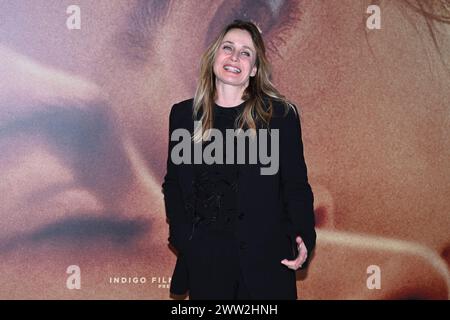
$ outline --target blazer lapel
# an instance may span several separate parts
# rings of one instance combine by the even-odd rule
[[[181,164],[179,168],[179,180],[183,195],[183,198],[185,202],[185,207],[193,207],[193,187],[195,176],[194,172],[193,161],[194,144],[191,140],[191,164]],[[187,127],[192,136],[194,124],[191,118]]]

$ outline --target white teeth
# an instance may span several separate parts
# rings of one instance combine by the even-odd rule
[[[241,71],[240,69],[232,67],[233,66],[225,66],[224,68],[225,70],[230,71],[236,73],[240,73]]]

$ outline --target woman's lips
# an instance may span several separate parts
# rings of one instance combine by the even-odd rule
[[[72,243],[88,242],[93,239],[101,245],[106,242],[97,240],[115,241],[119,239],[124,243],[145,232],[150,227],[150,221],[128,217],[120,212],[108,212],[100,200],[90,191],[78,183],[70,167],[63,164],[58,157],[51,153],[49,147],[43,138],[38,135],[32,136],[25,134],[14,137],[3,137],[0,142],[4,155],[0,162],[0,191],[2,198],[0,205],[0,253],[6,253],[19,247],[40,244],[50,240],[60,245],[68,245]]]
[[[230,73],[235,74],[239,74],[241,73],[241,69],[236,66],[230,65],[231,64],[227,64],[223,66],[224,70]]]
[[[45,143],[38,136],[34,137],[24,135],[21,140],[17,137],[10,140],[15,147],[7,148],[6,137],[2,142],[5,153],[5,158],[0,169],[1,180],[0,185],[0,192],[5,196],[0,205],[0,214],[2,221],[0,231],[0,240],[29,232],[46,224],[50,224],[60,219],[66,218],[68,213],[77,211],[86,212],[101,212],[103,208],[96,198],[89,192],[77,186],[73,175],[70,169],[62,164],[58,158],[50,153]]]

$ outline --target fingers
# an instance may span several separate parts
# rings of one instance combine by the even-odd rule
[[[301,260],[300,255],[297,259],[293,260],[289,260],[285,259],[280,262],[285,265],[287,267],[293,270],[295,270],[299,269],[304,261]]]
[[[306,260],[307,258],[307,249],[304,243],[303,242],[298,246],[299,252],[299,258],[301,262],[300,265],[300,268]]]
[[[296,270],[300,268],[306,260],[307,258],[307,249],[303,241],[299,235],[296,239],[298,246],[299,255],[298,256],[295,260],[289,260],[285,259],[280,262],[292,270]]]
[[[300,266],[300,262],[298,258],[294,260],[289,260],[285,259],[280,262],[285,265],[287,267],[293,270],[297,270]]]
[[[301,262],[301,266],[307,258],[307,249],[305,244],[300,236],[297,236],[296,241],[298,245],[299,257]]]
[[[280,262],[292,270],[296,270],[300,268],[306,259],[306,253],[304,250],[303,253],[301,251],[298,257],[294,260],[289,260],[285,259]]]

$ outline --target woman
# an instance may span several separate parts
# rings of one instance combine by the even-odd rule
[[[316,238],[313,205],[313,194],[308,181],[301,137],[300,120],[295,106],[290,103],[275,89],[270,81],[270,66],[265,55],[265,48],[259,29],[251,22],[236,20],[224,28],[202,57],[200,78],[194,99],[183,101],[173,106],[170,114],[169,135],[170,139],[166,173],[163,184],[164,199],[170,230],[169,241],[179,253],[170,289],[173,294],[183,294],[189,289],[190,299],[297,299],[295,270],[303,266],[314,248]],[[239,160],[237,145],[234,139],[234,150],[222,147],[224,161],[219,161],[208,164],[195,161],[175,162],[177,140],[172,135],[175,129],[186,129],[192,136],[192,151],[201,143],[205,151],[213,128],[219,130],[225,137],[227,129],[241,129],[256,133],[260,143],[264,127],[271,131],[271,156],[279,157],[279,169],[276,173],[267,175],[261,174],[261,164],[248,161],[234,161],[235,155]],[[183,150],[183,157],[192,157]],[[196,119],[201,125],[193,127]],[[279,140],[272,140],[279,132]]]

